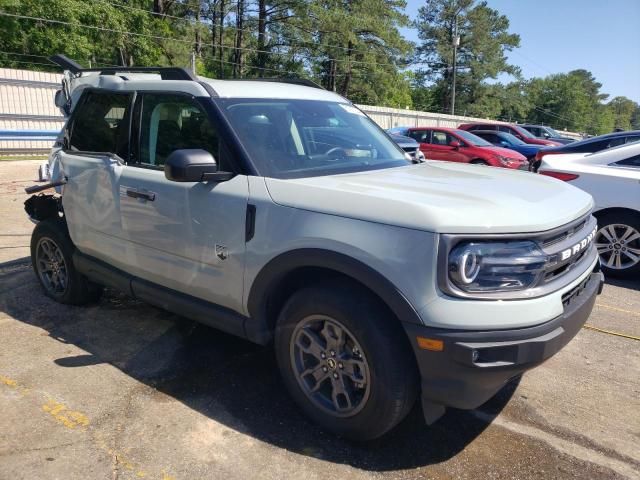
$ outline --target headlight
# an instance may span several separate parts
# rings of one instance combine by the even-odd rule
[[[547,257],[540,249],[536,243],[529,241],[515,241],[511,242],[467,242],[459,244],[449,253],[447,270],[449,281],[459,290],[470,293],[485,293],[524,290],[536,284],[543,273]]]
[[[417,150],[416,154],[416,158],[421,162],[427,161],[426,160],[426,158],[424,154],[421,150]]]
[[[498,155],[496,155],[497,160],[504,166],[511,166],[516,160],[504,156]]]

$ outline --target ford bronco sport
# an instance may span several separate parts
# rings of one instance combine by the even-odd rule
[[[563,182],[525,172],[443,162],[412,163],[385,133],[345,98],[302,81],[229,81],[204,79],[178,68],[86,70],[60,55],[54,59],[67,70],[56,104],[69,116],[52,156],[52,183],[35,189],[55,186],[57,194],[32,196],[25,205],[36,225],[31,242],[33,268],[47,296],[66,304],[95,302],[104,286],[119,289],[132,296],[260,344],[273,344],[286,389],[310,418],[337,434],[361,440],[379,437],[403,420],[419,395],[427,424],[436,421],[448,406],[471,410],[489,399],[512,378],[550,358],[573,338],[587,319],[603,281],[592,240],[596,229],[591,196]]]

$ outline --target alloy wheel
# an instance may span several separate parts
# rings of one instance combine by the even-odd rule
[[[353,334],[339,321],[323,315],[312,315],[301,320],[297,325],[291,338],[290,349],[291,364],[298,383],[305,394],[314,404],[325,412],[337,417],[347,417],[355,415],[365,406],[370,394],[370,369],[363,350]]]
[[[628,225],[622,224],[610,224],[598,230],[596,237],[595,244],[601,259],[602,264],[611,269],[616,270],[623,270],[637,265],[640,261],[640,233],[634,228]]]
[[[61,248],[50,238],[44,237],[39,240],[36,249],[36,265],[37,271],[44,286],[47,291],[55,296],[62,296],[65,292],[68,285],[68,274],[67,267]]]

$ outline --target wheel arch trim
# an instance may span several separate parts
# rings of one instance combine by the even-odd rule
[[[279,285],[288,275],[301,268],[319,268],[335,272],[350,278],[362,284],[380,298],[400,321],[413,323],[422,324],[419,314],[404,295],[392,282],[379,272],[361,261],[347,255],[329,250],[309,248],[303,248],[280,254],[269,261],[260,271],[251,285],[247,300],[247,307],[251,321],[256,323],[256,327],[264,332],[271,330],[268,314],[268,300],[271,294],[277,291]]]

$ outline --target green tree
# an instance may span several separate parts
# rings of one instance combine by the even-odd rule
[[[483,83],[489,79],[495,79],[501,72],[517,76],[521,71],[515,66],[510,64],[505,56],[507,52],[519,46],[520,39],[518,35],[509,33],[509,20],[497,11],[488,7],[486,1],[477,3],[473,0],[426,0],[425,4],[419,9],[418,20],[414,22],[421,42],[417,50],[416,60],[423,82],[437,84],[440,94],[439,102],[443,110],[448,110],[451,102],[451,78],[453,71],[453,45],[456,32],[459,37],[459,45],[457,51],[457,66],[456,97],[457,111],[469,110],[480,101],[485,101],[483,96],[488,88]]]
[[[628,130],[632,128],[632,119],[639,106],[638,104],[624,96],[617,96],[610,101],[607,106],[611,111],[614,117],[614,127]]]

